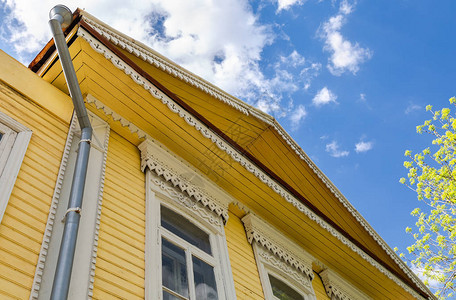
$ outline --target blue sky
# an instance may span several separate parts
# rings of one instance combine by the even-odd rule
[[[62,2],[72,10],[79,6],[113,27],[149,45],[164,55],[236,96],[276,117],[289,133],[385,240],[393,247],[397,245],[402,252],[413,241],[403,230],[416,222],[409,212],[418,205],[415,194],[397,181],[407,174],[402,165],[406,148],[418,152],[430,142],[429,137],[417,135],[414,127],[431,116],[424,109],[428,103],[437,108],[447,107],[449,98],[456,95],[455,22],[456,1],[432,1],[392,0],[385,1],[287,0],[251,1],[236,0],[218,1],[165,1],[159,0],[115,1],[93,1],[84,0]],[[0,48],[25,64],[29,63],[50,38],[47,22],[49,9],[57,3],[53,1],[0,0]]]

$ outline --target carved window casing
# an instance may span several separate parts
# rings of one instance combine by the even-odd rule
[[[145,289],[146,299],[152,300],[183,299],[214,299],[225,300],[236,299],[231,269],[229,261],[224,226],[228,216],[228,201],[219,200],[224,197],[213,185],[183,163],[155,141],[148,139],[140,145],[143,169],[146,173],[146,252]]]
[[[32,134],[32,131],[4,113],[0,111],[0,223],[4,213],[22,162]]]
[[[341,277],[335,272],[329,269],[327,269],[319,273],[320,277],[321,277],[327,294],[331,300],[368,300],[373,298],[368,296],[361,291],[353,285],[348,282]]]
[[[290,240],[277,230],[253,214],[249,214],[242,219],[246,230],[248,241],[252,244],[257,264],[264,293],[266,300],[287,299],[293,298],[307,300],[314,300],[316,297],[311,282],[314,275],[312,269],[312,265],[313,257],[306,253],[301,247]]]

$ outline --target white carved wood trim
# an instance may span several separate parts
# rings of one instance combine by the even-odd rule
[[[38,299],[42,278],[45,263],[47,255],[47,251],[50,241],[54,224],[57,207],[60,199],[60,195],[62,187],[64,175],[66,170],[71,146],[73,140],[76,124],[76,118],[74,114],[70,125],[61,162],[55,187],[53,197],[51,203],[42,243],[34,277],[31,294],[29,299],[34,300]]]
[[[190,125],[201,132],[202,136],[209,139],[221,149],[231,156],[231,157],[267,185],[274,191],[331,234],[390,279],[400,286],[406,291],[416,298],[423,299],[414,289],[410,287],[353,243],[320,217],[303,204],[268,175],[253,164],[240,153],[211,130],[179,106],[175,102],[154,86],[113,53],[105,46],[86,31],[80,27],[78,31],[78,35],[88,42],[95,51],[105,56],[113,65],[122,70],[138,84],[148,91],[157,99],[167,106],[172,112],[176,113]],[[362,223],[365,228],[414,283],[424,291],[432,294],[426,286],[421,281],[405,264],[398,256],[366,222]],[[282,128],[282,136],[288,137],[287,143],[292,143],[297,146],[293,149],[298,152],[303,156],[300,158],[307,157],[309,164],[311,161],[298,145],[289,136]],[[360,220],[364,220],[345,198],[339,194],[338,200],[344,200],[344,206],[353,208],[352,213]],[[312,163],[310,166],[320,176],[327,179],[325,175]],[[333,187],[332,191],[337,193],[337,190],[328,179],[325,183]]]
[[[146,167],[158,175],[163,177],[167,181],[203,205],[223,218],[225,222],[228,220],[228,206],[231,201],[231,196],[223,192],[216,186],[206,179],[195,170],[180,160],[162,145],[150,137],[138,146],[141,152],[141,170],[144,171]]]
[[[308,275],[298,270],[263,246],[257,243],[253,243],[253,248],[263,290],[266,299],[269,300],[277,299],[273,294],[271,283],[269,277],[271,275],[281,280],[291,287],[297,292],[303,295],[308,300],[315,300],[315,293],[312,286],[311,279]]]
[[[33,132],[25,126],[15,120],[4,113],[0,111],[0,124],[2,124],[8,129],[8,133],[3,136],[4,142],[8,142],[8,149],[0,149],[0,158],[2,158],[0,168],[0,224],[1,222],[6,208],[24,157]]]
[[[88,293],[88,298],[91,299],[93,295],[94,282],[95,274],[96,262],[98,246],[98,241],[100,226],[100,222],[102,205],[104,186],[106,168],[108,148],[110,132],[110,128],[108,124],[105,125],[107,126],[104,138],[104,144],[102,139],[103,153],[101,175],[99,184],[98,199],[97,204],[95,226],[93,236],[92,253],[91,258],[89,280]]]
[[[327,269],[319,273],[322,280],[327,294],[331,299],[344,300],[368,300],[373,298],[368,296],[357,288],[351,284],[346,281],[336,273],[329,269]]]
[[[306,252],[297,244],[284,236],[281,232],[265,222],[258,217],[251,213],[242,218],[245,228],[248,240],[251,244],[255,241],[267,249],[278,258],[279,258],[301,272],[305,274],[312,280],[314,276],[312,269],[312,262],[314,259],[311,255]]]
[[[312,170],[343,205],[368,232],[373,238],[387,253],[408,275],[414,281],[418,280],[413,272],[404,270],[407,267],[399,257],[378,234],[329,179],[313,162],[302,149],[274,118],[246,104],[240,100],[220,90],[184,69],[162,58],[151,49],[144,45],[139,45],[139,43],[126,37],[98,21],[92,20],[93,17],[83,11],[83,17],[84,21],[92,26],[96,31],[114,44],[124,49],[147,62],[156,66],[170,74],[181,79],[198,88],[204,92],[248,115],[250,114],[261,120],[267,124],[272,126],[300,158],[305,161]],[[418,286],[431,293],[423,284],[415,282]]]
[[[94,155],[98,155],[97,163],[101,169],[97,169],[98,178],[92,178],[86,186],[84,197],[85,206],[83,206],[82,217],[80,226],[88,226],[85,230],[79,229],[77,251],[76,256],[83,255],[80,259],[78,266],[74,267],[72,273],[72,283],[70,286],[69,300],[83,296],[91,300],[93,293],[93,287],[100,220],[108,146],[110,130],[109,125],[89,112],[89,116],[94,130],[91,144],[92,150],[89,163],[93,165],[94,161],[90,161]],[[69,200],[61,197],[64,194],[68,194],[69,191],[63,192],[71,186],[67,186],[62,190],[65,182],[72,181],[64,178],[73,174],[69,174],[65,175],[69,166],[71,148],[75,137],[80,135],[80,131],[76,116],[73,115],[66,142],[53,196],[37,265],[35,272],[31,294],[29,299],[41,299],[47,297],[48,289],[44,294],[41,290],[45,273],[49,274],[50,270],[45,272],[46,263],[48,259],[52,238],[57,239],[59,247],[61,236],[52,237],[55,225],[61,222],[58,211],[62,210],[60,202]],[[88,186],[94,185],[91,189],[92,193],[87,192]],[[71,289],[77,289],[77,296]],[[79,284],[74,281],[81,281],[85,284]],[[81,248],[82,246],[85,254],[81,254]],[[55,256],[50,260],[56,260]],[[95,200],[87,202],[88,199]],[[85,219],[89,215],[90,219]],[[98,154],[92,153],[96,151]]]
[[[145,132],[129,121],[114,111],[96,98],[93,95],[89,94],[86,97],[86,102],[93,107],[97,109],[102,110],[105,115],[109,117],[110,116],[113,120],[114,121],[119,122],[122,126],[123,127],[127,127],[131,133],[136,134],[140,139],[144,139],[148,137],[148,136]]]
[[[168,197],[181,207],[183,207],[189,211],[197,215],[208,223],[214,226],[214,227],[220,234],[220,230],[224,225],[223,220],[221,216],[215,212],[210,210],[203,204],[192,197],[190,197],[185,194],[178,188],[164,178],[158,175],[151,171],[150,180],[150,184],[152,184],[156,187],[155,192],[160,192]]]

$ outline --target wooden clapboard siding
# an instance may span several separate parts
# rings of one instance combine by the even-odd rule
[[[140,170],[140,157],[139,150],[133,145],[115,132],[111,131],[108,150],[100,228],[94,283],[94,299],[111,299],[115,298],[128,299],[144,299],[144,274],[145,210],[145,190],[144,175]]]
[[[317,300],[330,300],[326,293],[322,280],[318,274],[314,270],[314,278],[312,281],[312,286],[314,290],[316,297]]]
[[[258,270],[252,248],[247,239],[244,227],[242,221],[230,209],[229,214],[229,219],[225,227],[226,239],[227,239],[228,249],[236,292],[237,299],[241,300],[254,299],[264,299],[263,291],[261,285]]]
[[[8,84],[0,80],[0,110],[17,121],[31,129],[33,133],[0,226],[0,299],[25,299],[29,297],[48,214],[68,131],[71,109],[63,115],[57,116],[37,103],[46,104],[46,99],[30,99],[24,95],[27,91],[16,91],[13,85],[22,84],[23,77],[16,82],[11,80]],[[47,98],[45,91],[49,89],[46,83],[34,75],[30,80],[29,84],[43,91],[41,97]],[[54,94],[61,99],[49,98],[49,106],[57,100],[67,101],[67,97],[60,93]],[[25,70],[25,78],[31,74],[21,66],[16,66],[15,72],[16,76]],[[39,96],[39,90],[28,93],[32,95]],[[61,117],[67,118],[62,121]],[[35,82],[40,81],[41,85]]]

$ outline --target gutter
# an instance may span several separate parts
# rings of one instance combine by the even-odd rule
[[[80,219],[81,210],[86,177],[92,134],[92,129],[74,68],[62,28],[69,26],[72,20],[72,13],[66,6],[60,5],[56,5],[51,10],[49,14],[50,18],[49,22],[64,74],[81,130],[81,140],[80,140],[69,200],[68,207],[64,217],[65,223],[64,228],[51,294],[51,299],[56,300],[60,300],[67,299],[68,295],[75,251]]]

